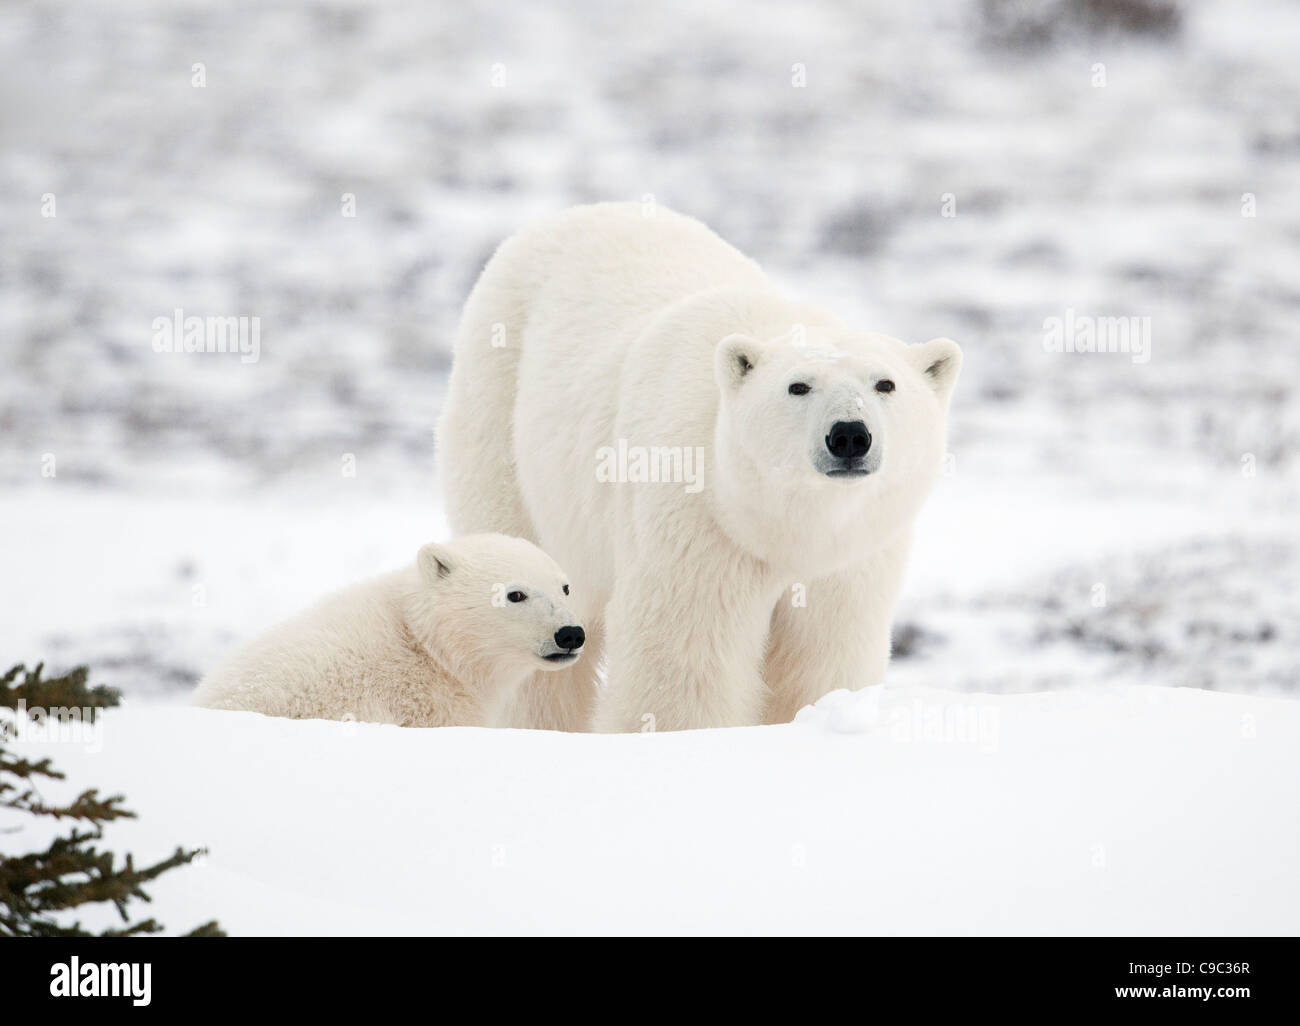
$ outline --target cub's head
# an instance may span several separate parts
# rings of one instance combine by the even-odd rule
[[[579,658],[586,635],[568,605],[569,582],[561,568],[539,548],[523,539],[497,534],[464,536],[447,543],[430,543],[420,548],[416,562],[426,620],[434,636],[429,641],[459,661],[505,666],[515,670],[554,670],[574,663]]]
[[[947,338],[910,346],[887,336],[825,328],[807,333],[799,343],[788,336],[770,341],[732,334],[716,345],[715,376],[720,395],[713,462],[719,488],[730,493],[730,505],[746,500],[785,518],[774,537],[787,545],[831,530],[836,546],[854,548],[843,532],[889,531],[915,512],[940,470],[946,445],[947,409],[961,363],[961,349]]]

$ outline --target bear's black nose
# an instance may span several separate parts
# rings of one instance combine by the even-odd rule
[[[833,456],[842,459],[856,459],[865,456],[871,445],[871,436],[863,421],[845,422],[841,421],[834,423],[826,437],[826,447]]]
[[[555,644],[568,652],[582,647],[585,641],[585,634],[582,626],[563,626],[557,630],[554,636]]]

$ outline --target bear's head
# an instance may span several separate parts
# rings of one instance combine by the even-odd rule
[[[463,536],[447,543],[428,543],[418,551],[416,566],[420,591],[416,605],[417,631],[429,635],[419,639],[460,666],[475,665],[497,674],[559,669],[577,662],[585,641],[585,632],[568,605],[569,585],[567,575],[544,551],[524,539],[498,534]]]
[[[714,364],[719,397],[712,470],[725,528],[744,546],[769,561],[793,548],[791,562],[829,570],[848,563],[891,541],[912,519],[936,479],[944,458],[948,404],[961,365],[961,350],[946,337],[913,346],[882,335],[820,327],[768,340],[733,333],[717,345]]]

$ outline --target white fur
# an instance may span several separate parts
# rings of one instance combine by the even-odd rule
[[[242,646],[201,681],[191,701],[198,706],[254,711],[291,718],[352,719],[412,726],[489,725],[523,680],[556,668],[543,657],[560,652],[553,635],[561,626],[579,625],[564,593],[567,578],[556,563],[528,541],[496,534],[484,534],[424,546],[411,566],[346,588]],[[510,602],[512,591],[526,595],[524,601]]]
[[[890,624],[915,516],[942,466],[949,397],[960,366],[960,349],[946,338],[918,345],[848,328],[825,311],[784,299],[755,264],[693,219],[629,204],[603,204],[569,210],[506,240],[488,264],[466,304],[439,433],[439,463],[450,521],[456,530],[497,530],[533,539],[570,570],[589,641],[587,658],[543,690],[536,679],[523,687],[508,722],[561,729],[677,729],[788,721],[801,706],[834,689],[879,683],[888,659]],[[680,483],[606,483],[597,479],[598,451],[623,439],[633,446],[703,447],[704,487],[693,492]],[[851,480],[828,478],[817,465],[831,422],[862,419],[872,434],[876,472]],[[609,675],[591,718],[602,639]],[[810,395],[789,395],[794,380],[811,384]],[[874,390],[882,377],[897,383],[889,396]]]

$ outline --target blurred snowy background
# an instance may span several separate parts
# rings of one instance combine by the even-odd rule
[[[0,661],[91,662],[95,679],[144,698],[178,698],[225,647],[342,583],[403,562],[441,531],[432,442],[459,307],[492,248],[529,218],[580,202],[647,198],[703,219],[799,296],[824,303],[854,323],[913,341],[949,334],[966,350],[951,430],[952,466],[925,515],[898,628],[893,682],[1010,692],[1119,680],[1285,695],[1300,686],[1300,391],[1300,6],[1280,0],[851,3],[843,0],[729,4],[267,3],[9,0],[0,22]],[[179,308],[188,315],[260,317],[261,359],[154,352],[151,323]],[[1044,322],[1069,311],[1088,317],[1150,317],[1151,356],[1046,352]]]

